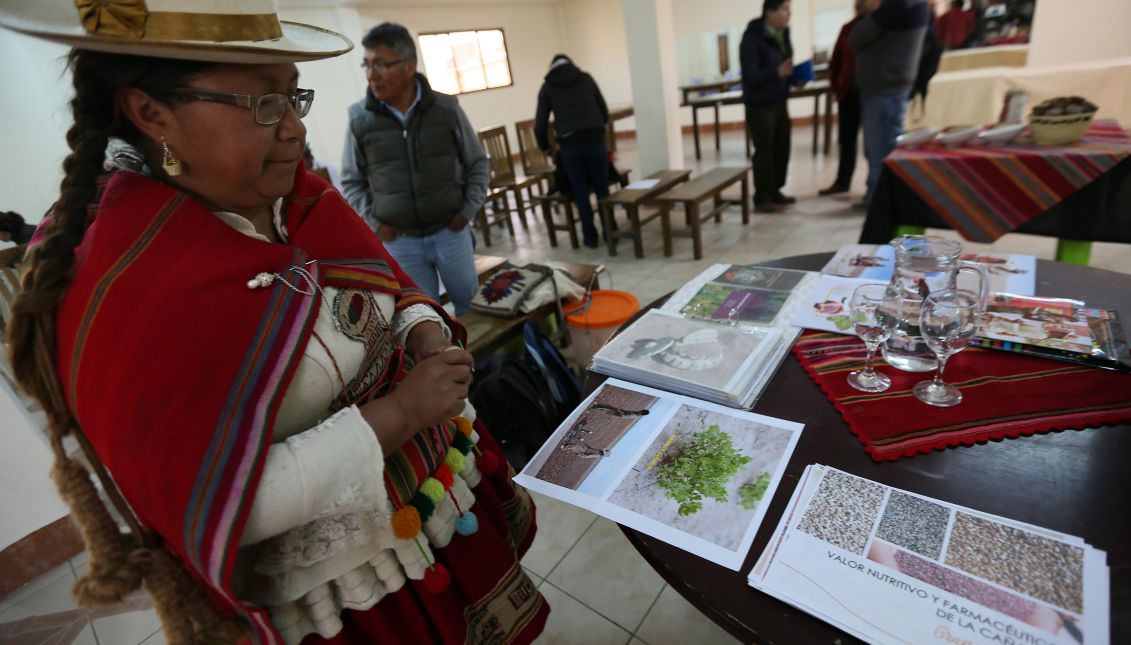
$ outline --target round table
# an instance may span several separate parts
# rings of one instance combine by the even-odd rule
[[[739,571],[732,571],[649,536],[622,526],[622,531],[665,581],[715,622],[743,642],[787,643],[848,642],[855,640],[837,628],[750,587],[745,579],[773,533],[806,465],[823,464],[902,489],[1080,537],[1107,554],[1111,577],[1111,643],[1131,643],[1131,425],[1056,432],[945,450],[884,463],[872,461],[839,414],[790,353],[752,411],[804,424],[804,430],[745,562]],[[1120,310],[1120,316],[1131,328],[1131,275],[1039,260],[1036,295],[1079,298],[1093,306]],[[786,268],[819,270],[833,254],[826,253],[792,257],[762,264]],[[585,386],[591,391],[605,378],[592,373]]]

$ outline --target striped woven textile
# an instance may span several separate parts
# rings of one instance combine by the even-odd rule
[[[969,348],[949,358],[945,380],[961,389],[965,400],[953,408],[936,408],[918,401],[910,391],[916,383],[933,377],[931,373],[907,373],[888,366],[877,352],[876,367],[892,379],[892,386],[886,393],[870,394],[855,390],[846,381],[847,373],[863,367],[865,356],[864,344],[856,337],[806,330],[792,349],[804,369],[825,393],[868,452],[876,461],[891,460],[950,447],[1025,436],[1055,430],[1080,429],[1131,422],[1131,375],[1007,352]]]
[[[918,149],[897,149],[885,160],[886,164],[955,230],[968,240],[989,243],[1023,225],[1092,182],[1131,154],[1131,139],[1114,119],[1102,119],[1094,122],[1081,141],[1067,146],[1055,147],[1022,144],[996,147],[976,146],[948,149],[934,146]]]

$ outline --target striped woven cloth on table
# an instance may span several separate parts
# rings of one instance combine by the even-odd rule
[[[1095,180],[1131,154],[1131,138],[1114,119],[1095,120],[1081,142],[1059,147],[1018,144],[997,147],[973,146],[950,149],[934,146],[917,149],[897,149],[884,162],[955,230],[968,240],[988,243],[1018,228]]]
[[[931,373],[907,373],[886,365],[877,351],[876,368],[891,378],[893,384],[888,391],[874,395],[856,390],[846,382],[848,372],[864,367],[865,345],[857,337],[806,330],[792,348],[801,365],[831,401],[868,452],[876,461],[891,460],[950,447],[1024,436],[1056,430],[1092,428],[1131,421],[1131,375],[1009,352],[969,348],[949,358],[945,371],[946,381],[960,388],[965,400],[953,408],[935,408],[917,400],[911,390],[916,383],[933,377]]]

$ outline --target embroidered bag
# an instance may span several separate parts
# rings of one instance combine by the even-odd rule
[[[510,267],[499,270],[482,284],[470,302],[470,309],[486,314],[504,317],[513,317],[521,313],[520,308],[536,287],[551,276],[553,272],[549,267],[533,264],[528,264],[522,267]]]

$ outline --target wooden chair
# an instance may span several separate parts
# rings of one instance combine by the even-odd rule
[[[532,119],[516,122],[515,126],[520,150],[520,158],[524,176],[536,178],[540,194],[545,196],[548,192],[549,182],[554,173],[554,167],[551,161],[540,148],[535,135],[534,126],[535,121]]]
[[[479,219],[486,245],[490,246],[490,225],[500,221],[504,222],[513,237],[513,229],[509,216],[510,210],[507,194],[513,195],[515,203],[514,211],[518,213],[519,220],[524,230],[528,229],[522,190],[528,190],[537,180],[533,178],[519,177],[515,173],[513,159],[505,126],[496,126],[479,130],[478,135],[481,143],[490,160],[490,179],[486,202],[493,204],[493,215],[488,219],[485,208],[480,208]]]

